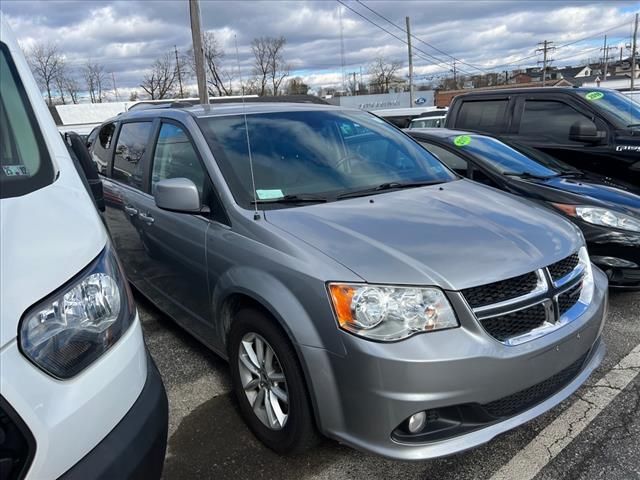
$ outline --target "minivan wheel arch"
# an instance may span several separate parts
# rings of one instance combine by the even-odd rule
[[[246,292],[240,292],[236,291],[229,294],[224,300],[219,310],[219,314],[216,318],[220,320],[218,323],[222,330],[222,337],[224,344],[223,350],[228,361],[232,361],[228,356],[228,336],[236,313],[243,309],[248,308],[257,310],[263,312],[278,327],[288,340],[292,346],[296,354],[298,362],[302,369],[305,385],[312,409],[316,426],[321,429],[320,416],[316,402],[316,398],[308,369],[302,355],[298,344],[283,319],[267,305]]]

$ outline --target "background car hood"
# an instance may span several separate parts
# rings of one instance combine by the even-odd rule
[[[74,171],[69,172],[69,164],[53,184],[19,197],[0,199],[0,230],[2,234],[0,253],[0,348],[16,337],[19,320],[31,306],[59,288],[83,269],[104,249],[107,241],[107,234],[91,200]]]
[[[616,206],[631,210],[640,213],[640,188],[631,185],[621,184],[601,178],[588,176],[584,178],[572,178],[554,177],[543,180],[524,180],[533,185],[542,185],[574,194],[578,195],[572,203],[594,204],[584,197],[589,197],[596,200],[598,203],[603,202],[612,206]]]
[[[265,217],[267,221],[308,243],[353,271],[368,282],[426,285],[437,285],[447,289],[457,290],[519,275],[562,259],[578,249],[582,241],[576,227],[558,215],[512,196],[465,180],[459,180],[445,184],[399,191],[318,205],[267,211]]]

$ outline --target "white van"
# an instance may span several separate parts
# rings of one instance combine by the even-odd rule
[[[160,478],[166,445],[168,408],[166,394],[159,373],[147,353],[132,295],[98,212],[65,147],[20,50],[0,12],[0,440],[0,479],[21,479]]]

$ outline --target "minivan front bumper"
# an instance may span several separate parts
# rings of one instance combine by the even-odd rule
[[[487,335],[470,312],[465,313],[464,302],[458,293],[449,293],[462,327],[446,331],[426,333],[396,343],[376,343],[342,332],[346,355],[340,356],[321,349],[300,347],[305,361],[320,428],[327,435],[356,448],[394,459],[415,460],[439,457],[466,450],[487,442],[497,435],[524,423],[551,409],[578,389],[601,362],[605,354],[605,347],[600,337],[607,308],[607,278],[600,270],[594,269],[595,290],[591,304],[578,318],[547,335],[516,346],[507,346]],[[417,437],[413,440],[395,434],[410,416],[421,411],[442,411],[448,407],[467,406],[484,406],[546,384],[578,363],[578,367],[553,390],[534,404],[491,422],[480,422],[473,428],[452,429],[434,440]]]

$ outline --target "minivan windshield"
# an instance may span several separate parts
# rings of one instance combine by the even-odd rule
[[[464,135],[451,138],[452,143],[460,149],[463,149],[486,163],[503,174],[524,174],[537,177],[548,177],[557,176],[560,172],[535,161],[529,157],[500,141],[493,138],[477,135]]]
[[[198,121],[216,160],[238,204],[246,208],[250,207],[255,198],[260,203],[270,203],[273,208],[282,207],[283,203],[330,201],[355,196],[360,192],[370,194],[397,188],[408,188],[429,184],[447,182],[458,178],[433,156],[409,138],[382,120],[365,112],[334,110],[306,110],[251,114],[246,115],[247,130],[244,115],[201,117]],[[247,132],[250,144],[255,182],[255,193],[252,188]]]
[[[14,197],[28,193],[49,184],[53,181],[53,167],[26,93],[10,54],[8,47],[0,42],[0,198]]]
[[[593,103],[596,108],[601,108],[607,112],[615,120],[618,128],[640,128],[640,104],[625,95],[613,90],[598,90],[589,92],[584,94],[585,98]]]

